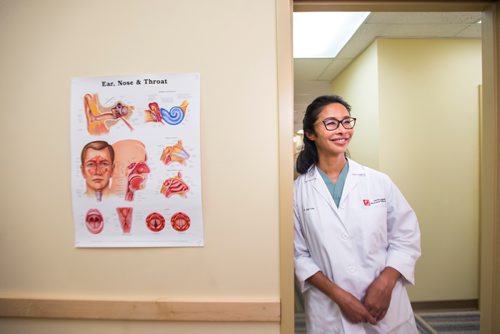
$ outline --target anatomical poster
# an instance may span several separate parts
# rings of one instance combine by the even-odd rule
[[[72,79],[71,96],[71,168],[73,213],[76,247],[174,247],[203,246],[202,197],[200,159],[200,75],[196,73],[173,73],[76,78]]]

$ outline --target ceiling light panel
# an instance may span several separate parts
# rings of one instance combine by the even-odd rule
[[[334,58],[366,19],[370,12],[293,12],[293,52],[294,58]]]

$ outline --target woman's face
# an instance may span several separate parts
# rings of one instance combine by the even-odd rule
[[[342,124],[339,124],[338,128],[332,131],[327,130],[323,122],[325,120],[333,118],[338,121],[341,121],[351,116],[348,111],[341,103],[332,103],[323,107],[322,111],[319,114],[314,126],[315,134],[306,133],[307,138],[315,142],[318,152],[319,157],[323,157],[344,155],[347,150],[348,145],[354,133],[354,129],[345,129]]]

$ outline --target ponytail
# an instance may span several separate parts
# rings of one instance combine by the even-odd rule
[[[314,142],[309,139],[304,135],[303,144],[304,142],[303,148],[300,152],[297,158],[296,163],[296,169],[299,174],[304,174],[308,171],[310,167],[318,162],[318,156],[316,146]]]

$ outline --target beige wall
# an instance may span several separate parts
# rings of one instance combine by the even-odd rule
[[[275,1],[195,0],[111,0],[107,1],[87,0],[68,1],[60,0],[0,0],[0,74],[0,90],[2,105],[0,116],[1,155],[3,160],[0,177],[3,186],[0,195],[2,217],[0,224],[0,297],[82,298],[127,300],[165,298],[180,300],[279,300],[279,232],[277,86]],[[70,197],[69,110],[70,81],[73,77],[198,71],[201,75],[201,146],[203,201],[206,246],[201,248],[121,249],[75,249]],[[210,332],[215,333],[279,333],[279,323],[244,323],[222,324],[151,322],[101,322],[18,320],[0,319],[0,333],[68,333],[87,328],[92,332],[102,329],[110,333],[175,331],[186,333]]]
[[[234,323],[208,322],[204,323],[196,322],[168,322],[156,321],[152,322],[146,321],[101,321],[89,320],[85,321],[61,319],[57,320],[35,319],[27,319],[20,318],[16,319],[0,319],[0,330],[2,334],[18,334],[22,333],[51,334],[84,334],[95,333],[118,334],[126,333],[129,334],[182,334],[186,333],[201,334],[232,334],[279,333],[279,325],[272,323]]]
[[[351,104],[352,109],[351,113],[353,117],[357,118],[356,127],[356,134],[350,144],[349,151],[353,159],[367,166],[377,169],[379,168],[379,87],[378,49],[377,43],[373,43],[348,67],[338,76],[332,84],[332,92],[343,97]]]
[[[389,174],[403,192],[416,211],[420,221],[423,254],[417,265],[416,277],[417,285],[409,289],[413,301],[478,299],[478,289],[479,177],[479,132],[478,87],[481,83],[481,40],[408,40],[380,39],[376,42],[377,54],[372,51],[373,46],[366,52],[373,57],[364,61],[371,65],[376,57],[378,72],[378,81],[370,80],[378,90],[379,121],[378,152],[380,170]],[[349,102],[356,108],[357,104],[365,106],[366,80],[359,76],[359,88],[352,84],[347,89],[352,98]],[[352,158],[363,157],[367,151],[351,148]],[[332,85],[334,92],[346,89],[342,81],[335,81]],[[355,63],[352,65],[361,68],[362,64]],[[362,131],[358,127],[356,136]],[[372,78],[372,70],[367,77]]]

